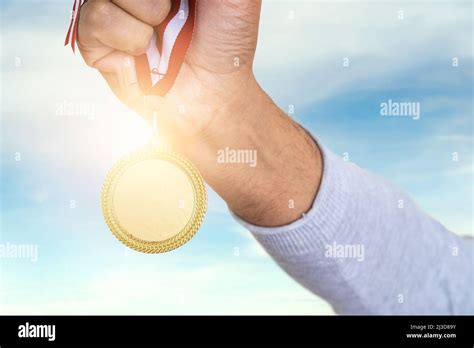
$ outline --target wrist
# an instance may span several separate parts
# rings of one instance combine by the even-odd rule
[[[206,180],[236,214],[249,222],[257,225],[274,226],[287,224],[297,219],[310,209],[319,185],[322,169],[321,156],[316,144],[306,131],[283,112],[260,87],[252,77],[237,96],[220,108],[212,122],[200,135],[187,154],[197,166]]]
[[[242,81],[233,93],[228,93],[220,97],[215,97],[212,102],[207,103],[215,106],[212,110],[212,121],[180,147],[179,151],[183,153],[197,165],[204,176],[211,179],[218,172],[231,166],[220,166],[218,161],[217,154],[219,150],[227,148],[239,149],[250,148],[255,149],[259,140],[257,134],[259,127],[259,123],[272,116],[267,112],[260,112],[259,110],[265,109],[264,103],[272,102],[260,87],[252,75]],[[234,170],[239,168],[234,165]],[[261,117],[257,116],[261,113]]]

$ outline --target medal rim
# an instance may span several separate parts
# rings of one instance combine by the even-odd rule
[[[207,196],[203,178],[199,172],[191,162],[175,152],[170,152],[157,149],[148,149],[135,152],[119,160],[108,173],[104,182],[101,195],[102,201],[102,211],[106,222],[110,230],[115,237],[124,244],[134,250],[146,253],[164,253],[178,248],[186,243],[196,234],[204,219],[207,207]],[[158,160],[156,159],[167,161],[181,169],[190,181],[193,191],[195,200],[192,215],[182,230],[172,237],[161,241],[150,241],[138,238],[127,231],[121,226],[113,211],[113,205],[112,201],[114,188],[123,173],[126,169],[143,160]]]

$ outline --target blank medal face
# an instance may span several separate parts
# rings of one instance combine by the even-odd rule
[[[148,241],[163,241],[176,235],[184,228],[192,216],[195,201],[192,184],[184,172],[169,162],[158,159],[151,159],[138,162],[126,169],[115,183],[113,198],[113,208],[119,225],[136,237]]]
[[[155,253],[168,251],[176,248],[188,241],[195,233],[201,224],[205,210],[206,200],[203,182],[198,172],[190,163],[176,155],[167,153],[149,151],[143,153],[139,153],[121,161],[110,172],[104,187],[102,200],[104,215],[109,226],[118,239],[128,246],[139,251]]]

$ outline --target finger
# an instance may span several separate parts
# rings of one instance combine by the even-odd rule
[[[113,3],[139,20],[148,24],[152,26],[156,26],[163,22],[169,12],[171,8],[171,0],[139,0],[141,1],[133,0],[112,0]]]
[[[138,84],[133,57],[122,52],[116,50],[99,61],[98,68],[104,78],[114,93],[120,100],[140,114],[144,112],[144,108],[143,95]]]
[[[153,33],[153,28],[130,15],[111,2],[102,0],[87,1],[81,10],[79,26],[79,47],[87,64],[94,67],[96,62],[114,49],[135,56],[145,53],[147,49]]]

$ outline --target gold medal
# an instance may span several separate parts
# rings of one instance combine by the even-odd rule
[[[176,249],[191,239],[199,228],[203,220],[207,206],[207,197],[203,179],[193,164],[178,154],[156,146],[152,144],[122,159],[111,169],[104,183],[102,194],[102,208],[105,219],[111,231],[122,243],[135,250],[147,253],[161,253]]]
[[[120,160],[107,175],[102,192],[102,209],[107,224],[114,235],[128,247],[146,253],[158,253],[170,251],[184,244],[192,238],[202,223],[207,207],[207,198],[203,179],[194,165],[178,154],[157,146],[153,143],[149,146]],[[193,35],[196,12],[196,0],[172,0],[172,7],[166,19],[155,30],[146,53],[134,58],[138,84],[144,95],[152,95],[165,96],[172,86],[183,63]],[[65,41],[66,45],[70,42],[74,52],[77,38],[78,19],[80,10],[86,0],[80,0],[76,5],[74,1],[73,14]]]

